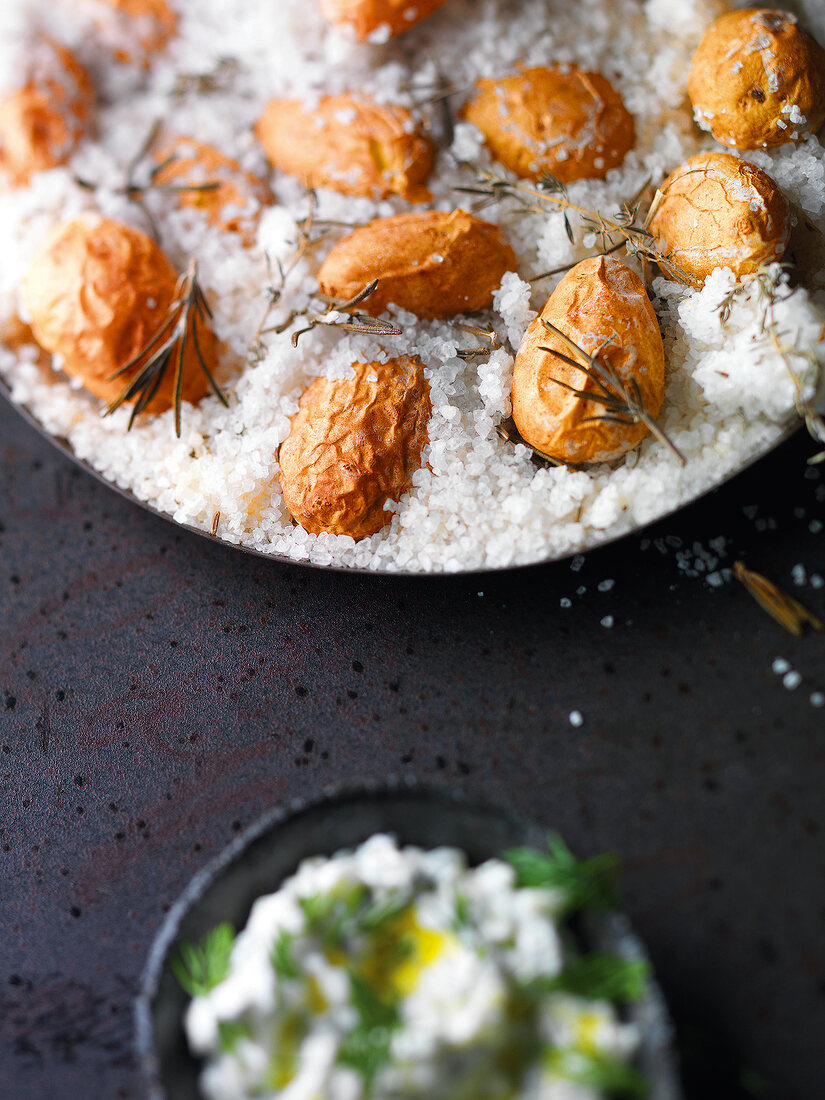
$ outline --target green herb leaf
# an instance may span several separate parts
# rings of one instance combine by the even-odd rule
[[[218,1025],[220,1048],[226,1053],[233,1053],[241,1039],[252,1039],[252,1031],[248,1024],[241,1021],[221,1021]]]
[[[545,1054],[545,1065],[552,1073],[565,1080],[591,1088],[614,1100],[641,1100],[649,1093],[649,1083],[632,1066],[609,1055],[585,1053],[574,1049],[552,1049]]]
[[[339,1048],[337,1062],[355,1069],[364,1079],[369,1089],[378,1070],[389,1061],[392,1032],[398,1026],[400,1019],[397,1007],[382,1000],[369,985],[355,972],[350,973],[352,1001],[358,1012],[359,1018],[358,1026],[344,1039]]]
[[[645,961],[625,959],[605,953],[594,952],[568,962],[560,974],[552,978],[539,979],[530,987],[541,993],[563,992],[591,1000],[600,1000],[624,1004],[638,1002],[644,995],[652,969]]]
[[[171,967],[177,979],[186,992],[193,997],[205,996],[228,976],[230,965],[230,956],[235,937],[235,930],[231,924],[225,923],[218,926],[205,936],[199,945],[182,943],[177,954],[171,958]]]
[[[297,979],[302,975],[294,956],[294,944],[295,936],[285,931],[281,931],[277,935],[270,954],[270,958],[274,971],[280,980],[292,980]]]
[[[525,847],[510,849],[501,857],[516,870],[516,887],[521,888],[549,888],[561,891],[565,896],[563,913],[567,914],[583,909],[610,909],[616,903],[616,878],[619,862],[615,854],[607,853],[586,861],[580,861],[572,854],[557,834],[551,834],[548,840],[548,853]]]
[[[409,898],[396,892],[388,895],[385,899],[372,901],[358,917],[358,926],[360,931],[373,933],[382,930],[399,918],[409,907]]]

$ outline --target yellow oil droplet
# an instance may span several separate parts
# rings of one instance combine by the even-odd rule
[[[583,1052],[594,1053],[598,1050],[596,1040],[601,1021],[601,1017],[593,1013],[584,1012],[578,1017],[575,1028],[576,1044]]]
[[[418,985],[422,972],[435,961],[455,938],[452,934],[432,930],[419,924],[414,907],[410,907],[387,927],[375,935],[362,969],[363,976],[381,997],[394,999],[404,998],[413,992]]]
[[[329,1008],[329,1003],[324,995],[319,982],[315,976],[311,976],[307,983],[308,1001],[310,1009],[314,1015],[318,1016],[327,1012]]]

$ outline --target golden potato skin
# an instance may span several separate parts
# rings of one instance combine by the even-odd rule
[[[15,187],[26,185],[35,173],[66,164],[90,128],[94,105],[94,91],[88,73],[69,50],[47,39],[34,44],[31,51],[30,74],[24,86],[0,99],[0,183]]]
[[[350,32],[360,41],[365,41],[385,27],[389,29],[389,37],[394,37],[415,25],[442,5],[446,0],[321,0],[321,11],[328,22]]]
[[[90,393],[108,402],[118,397],[143,364],[139,364],[127,375],[113,376],[155,336],[165,320],[176,293],[177,276],[169,260],[154,241],[135,229],[106,219],[83,217],[60,226],[30,267],[21,290],[36,342],[53,355],[61,355],[63,371],[79,380]],[[208,384],[190,338],[184,357],[182,399],[194,403],[206,395]],[[145,411],[156,415],[172,407],[174,396],[174,369],[169,369],[159,390]],[[199,342],[206,364],[214,371],[218,348],[210,328],[198,325]]]
[[[310,533],[328,532],[360,539],[375,533],[391,522],[392,514],[383,507],[388,500],[397,501],[409,490],[414,472],[420,468],[422,452],[428,441],[428,424],[432,410],[423,364],[417,357],[400,357],[384,363],[354,363],[354,380],[316,379],[303,394],[289,434],[279,450],[280,478],[286,506],[297,523]]]
[[[716,140],[727,146],[743,150],[769,147],[802,140],[817,131],[825,121],[825,52],[815,40],[798,27],[796,17],[787,12],[750,8],[727,13],[714,22],[704,36],[693,59],[688,88],[698,124],[711,132]]]
[[[213,190],[176,192],[176,199],[180,205],[201,211],[210,224],[226,232],[238,234],[247,248],[255,243],[258,225],[263,209],[273,201],[271,191],[265,183],[210,145],[200,143],[189,137],[180,137],[164,142],[157,150],[156,159],[160,167],[154,178],[155,184],[177,187],[219,183],[220,187]]]
[[[374,221],[345,238],[330,252],[319,273],[319,282],[322,293],[335,299],[351,299],[375,279],[380,280],[377,290],[358,307],[375,316],[383,312],[390,301],[424,319],[444,318],[488,308],[504,274],[516,268],[516,257],[500,229],[461,210],[448,213],[434,211],[404,214]]]
[[[144,62],[147,66],[151,55],[162,51],[177,32],[177,16],[171,9],[166,0],[103,0],[109,7],[131,18],[143,20],[148,29],[140,40],[140,44]],[[120,50],[116,55],[118,60],[127,64],[134,59],[127,51]]]
[[[635,142],[635,125],[619,94],[604,76],[596,72],[585,72],[573,67],[536,67],[500,80],[481,79],[477,82],[478,94],[465,108],[463,117],[481,130],[493,157],[520,177],[537,180],[547,173],[566,183],[585,178],[604,178],[609,170],[622,164]]]
[[[786,199],[774,181],[760,169],[728,153],[704,153],[692,158],[669,177],[661,187],[663,197],[649,227],[668,258],[688,276],[694,286],[701,286],[712,270],[729,267],[737,278],[755,271],[764,264],[781,259],[787,249],[791,228],[791,213]]]
[[[664,350],[658,322],[640,277],[613,257],[594,257],[581,262],[562,279],[537,319],[531,325],[517,354],[512,385],[513,419],[526,443],[561,463],[579,465],[613,461],[639,445],[649,431],[643,424],[618,424],[602,419],[604,408],[597,403],[580,398],[558,382],[592,393],[597,387],[583,371],[571,367],[543,349],[548,347],[569,355],[565,345],[542,325],[542,318],[553,324],[585,351],[610,365],[623,381],[637,380],[647,412],[655,419],[663,404],[665,379]]]
[[[256,126],[255,131],[273,167],[298,178],[309,187],[331,189],[348,195],[382,198],[397,194],[411,202],[429,201],[432,196],[424,186],[432,171],[436,152],[434,142],[415,122],[408,110],[393,106],[379,106],[362,95],[347,94],[322,97],[316,109],[307,109],[300,100],[276,99],[271,101]]]

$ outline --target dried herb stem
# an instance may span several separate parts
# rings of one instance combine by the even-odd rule
[[[803,351],[788,342],[788,334],[783,332],[775,315],[775,306],[791,293],[787,276],[788,265],[775,263],[761,268],[749,275],[743,276],[735,286],[725,295],[717,308],[723,328],[728,324],[735,302],[749,296],[755,287],[761,312],[759,320],[760,334],[765,342],[779,355],[794,385],[796,409],[811,437],[820,445],[825,447],[825,419],[813,403],[822,378],[823,362],[814,350]],[[811,396],[805,396],[803,382],[794,364],[795,359],[806,361],[813,369],[814,380],[811,385]],[[825,462],[825,448],[807,460],[812,465]],[[824,326],[817,343],[825,345],[825,328]]]
[[[476,171],[477,181],[475,187],[457,187],[456,191],[480,197],[473,210],[479,211],[505,200],[515,201],[525,212],[546,214],[554,210],[562,213],[569,242],[575,246],[576,240],[569,214],[573,212],[580,215],[582,225],[586,232],[594,233],[600,242],[599,254],[604,255],[624,248],[630,254],[656,263],[670,277],[687,285],[690,281],[688,276],[659,246],[649,227],[661,198],[661,193],[657,192],[644,218],[640,217],[643,196],[649,185],[648,180],[631,201],[622,205],[612,218],[571,201],[565,183],[547,173],[533,187],[521,181],[514,181],[493,170],[465,165]],[[562,268],[535,278],[544,278],[568,269]]]
[[[149,173],[147,182],[143,183],[139,182],[137,177],[143,164],[156,141],[162,127],[162,120],[155,120],[146,137],[127,166],[125,174],[125,183],[121,186],[113,189],[113,193],[124,196],[140,208],[150,227],[152,237],[158,242],[160,238],[159,229],[155,218],[145,201],[148,192],[185,193],[206,193],[218,190],[223,185],[218,181],[211,181],[200,184],[179,185],[175,184],[157,184],[157,176],[178,159],[173,155],[153,167]],[[90,191],[97,191],[101,185],[75,174],[74,181],[77,186]]]
[[[478,326],[467,323],[457,323],[456,327],[460,330],[475,336],[479,345],[475,348],[457,350],[456,355],[466,362],[470,362],[477,358],[488,355],[494,350],[501,348],[502,344],[497,332],[493,329],[486,330]]]
[[[236,58],[230,57],[222,57],[217,60],[214,70],[203,73],[183,73],[178,76],[170,94],[174,98],[183,98],[191,94],[200,96],[230,91],[234,81],[240,69],[240,64]]]
[[[213,315],[198,280],[196,262],[192,261],[186,273],[179,278],[174,298],[160,327],[136,355],[115,372],[113,379],[128,374],[138,368],[119,395],[108,404],[104,414],[108,416],[125,403],[133,401],[133,409],[128,424],[129,431],[138,417],[150,404],[157,395],[170,370],[174,370],[173,397],[175,432],[178,438],[181,434],[181,412],[183,376],[186,352],[191,340],[199,364],[216,396],[225,406],[229,403],[212,376],[201,349],[198,329],[200,325],[208,325]]]
[[[600,420],[621,424],[642,424],[660,442],[669,448],[683,466],[687,460],[647,410],[636,378],[631,378],[627,385],[610,364],[586,352],[569,337],[554,325],[542,317],[543,326],[566,347],[569,355],[547,346],[541,349],[563,362],[584,373],[596,388],[592,390],[580,389],[556,378],[552,380],[581,399],[599,404],[605,410],[601,415],[584,418],[583,423]]]
[[[735,561],[733,568],[733,576],[739,581],[762,608],[766,612],[788,632],[798,637],[808,628],[820,633],[825,632],[825,624],[793,597],[784,592],[763,575],[747,569],[741,561]]]
[[[291,339],[293,348],[297,348],[300,338],[320,325],[380,337],[401,335],[403,330],[391,322],[358,311],[354,308],[362,303],[375,292],[379,284],[379,280],[374,280],[354,296],[345,302],[330,300],[326,308],[320,312],[314,312],[309,309],[301,313],[294,313],[287,322],[272,331],[283,332],[300,316],[305,317],[307,321],[305,327],[293,333]]]

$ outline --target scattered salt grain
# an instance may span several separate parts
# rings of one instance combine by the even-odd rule
[[[598,592],[608,592],[613,588],[615,584],[615,580],[611,579],[606,579],[598,584]]]
[[[600,620],[602,626],[606,628],[612,628],[614,624],[614,617],[611,615],[607,615]]]
[[[807,580],[806,568],[801,563],[794,566],[791,571],[792,580],[795,586],[800,587],[805,585]]]
[[[582,714],[577,710],[573,710],[569,716],[569,722],[572,727],[581,727],[584,720]]]
[[[825,694],[821,692],[813,692],[810,697],[810,704],[816,708],[821,708],[825,707]]]
[[[560,599],[560,607],[567,609],[572,607],[572,601],[568,598],[565,597]]]
[[[794,690],[799,686],[802,681],[802,677],[800,673],[794,670],[793,670],[786,673],[783,678],[783,686],[790,691]]]
[[[790,662],[782,658],[776,658],[772,664],[772,671],[777,675],[782,675],[788,672],[791,668]]]

